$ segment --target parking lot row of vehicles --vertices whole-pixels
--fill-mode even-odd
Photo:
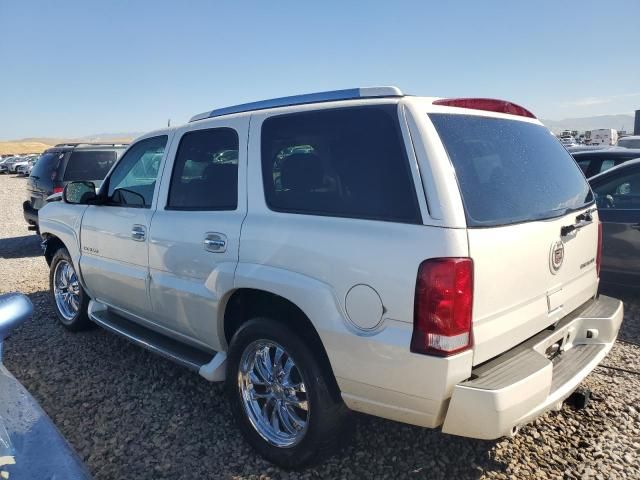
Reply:
[[[0,173],[16,173],[20,175],[29,175],[39,156],[35,154],[34,155],[16,156],[10,156],[0,159]]]
[[[395,87],[375,87],[309,94],[229,107],[197,115],[186,125],[155,131],[136,139],[114,162],[101,184],[60,174],[61,200],[44,204],[46,185],[38,195],[32,172],[27,203],[40,205],[36,216],[50,269],[50,294],[60,324],[73,332],[96,324],[198,372],[207,381],[224,381],[232,410],[247,441],[266,458],[289,469],[307,465],[340,446],[348,437],[351,410],[469,437],[489,439],[511,434],[546,410],[559,407],[613,346],[624,314],[621,301],[598,294],[603,234],[598,210],[629,204],[636,183],[607,184],[595,195],[577,163],[555,137],[527,109],[506,101],[468,98],[449,99],[408,96]],[[78,148],[53,152],[52,164],[67,165]]]

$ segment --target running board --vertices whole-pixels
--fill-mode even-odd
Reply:
[[[226,354],[222,352],[210,353],[178,341],[127,319],[110,310],[102,303],[92,300],[89,305],[88,313],[91,320],[103,328],[120,336],[137,345],[197,372],[209,381],[223,381],[226,363]]]

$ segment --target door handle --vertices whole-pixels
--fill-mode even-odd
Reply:
[[[636,224],[635,224],[630,227],[637,230],[640,230],[640,223]]]
[[[226,251],[226,236],[222,234],[218,233],[206,233],[204,241],[204,249],[210,252],[220,253]]]
[[[146,228],[142,225],[134,225],[132,228],[131,234],[131,238],[135,241],[144,241],[146,237]]]

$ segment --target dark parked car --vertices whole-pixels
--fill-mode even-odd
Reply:
[[[620,138],[617,143],[617,146],[621,147],[628,148],[640,149],[640,135],[634,135],[632,136],[628,136]]]
[[[23,205],[24,217],[32,230],[38,230],[38,210],[45,205],[47,197],[55,193],[62,192],[66,184],[73,181],[92,181],[98,188],[112,166],[128,146],[124,144],[61,144],[47,150],[40,156],[31,173],[27,185],[27,197]]]
[[[640,286],[640,159],[629,161],[611,169],[590,179],[591,186],[595,194],[600,218],[603,228],[603,244],[601,274],[601,279],[606,282],[632,286]]]
[[[18,294],[0,295],[0,479],[46,479],[89,480],[90,476],[81,461],[57,430],[50,419],[26,390],[2,364],[2,343],[12,329],[24,321],[31,315],[33,306],[26,296]]]
[[[640,158],[640,149],[618,148],[606,148],[608,149],[591,150],[574,152],[570,152],[577,162],[587,178],[591,177],[623,163],[629,160]]]

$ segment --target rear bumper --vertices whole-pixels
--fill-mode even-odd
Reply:
[[[31,206],[31,202],[25,201],[23,204],[23,215],[25,219],[29,225],[38,225],[38,211]]]
[[[472,370],[472,378],[455,386],[443,425],[443,432],[463,436],[484,439],[493,439],[512,434],[519,426],[532,420],[547,410],[558,407],[577,388],[580,383],[602,360],[613,346],[623,318],[623,306],[621,301],[605,296],[600,296],[581,307],[560,321],[554,330],[545,330],[515,348]],[[550,360],[546,354],[547,349],[561,340],[561,354]]]

